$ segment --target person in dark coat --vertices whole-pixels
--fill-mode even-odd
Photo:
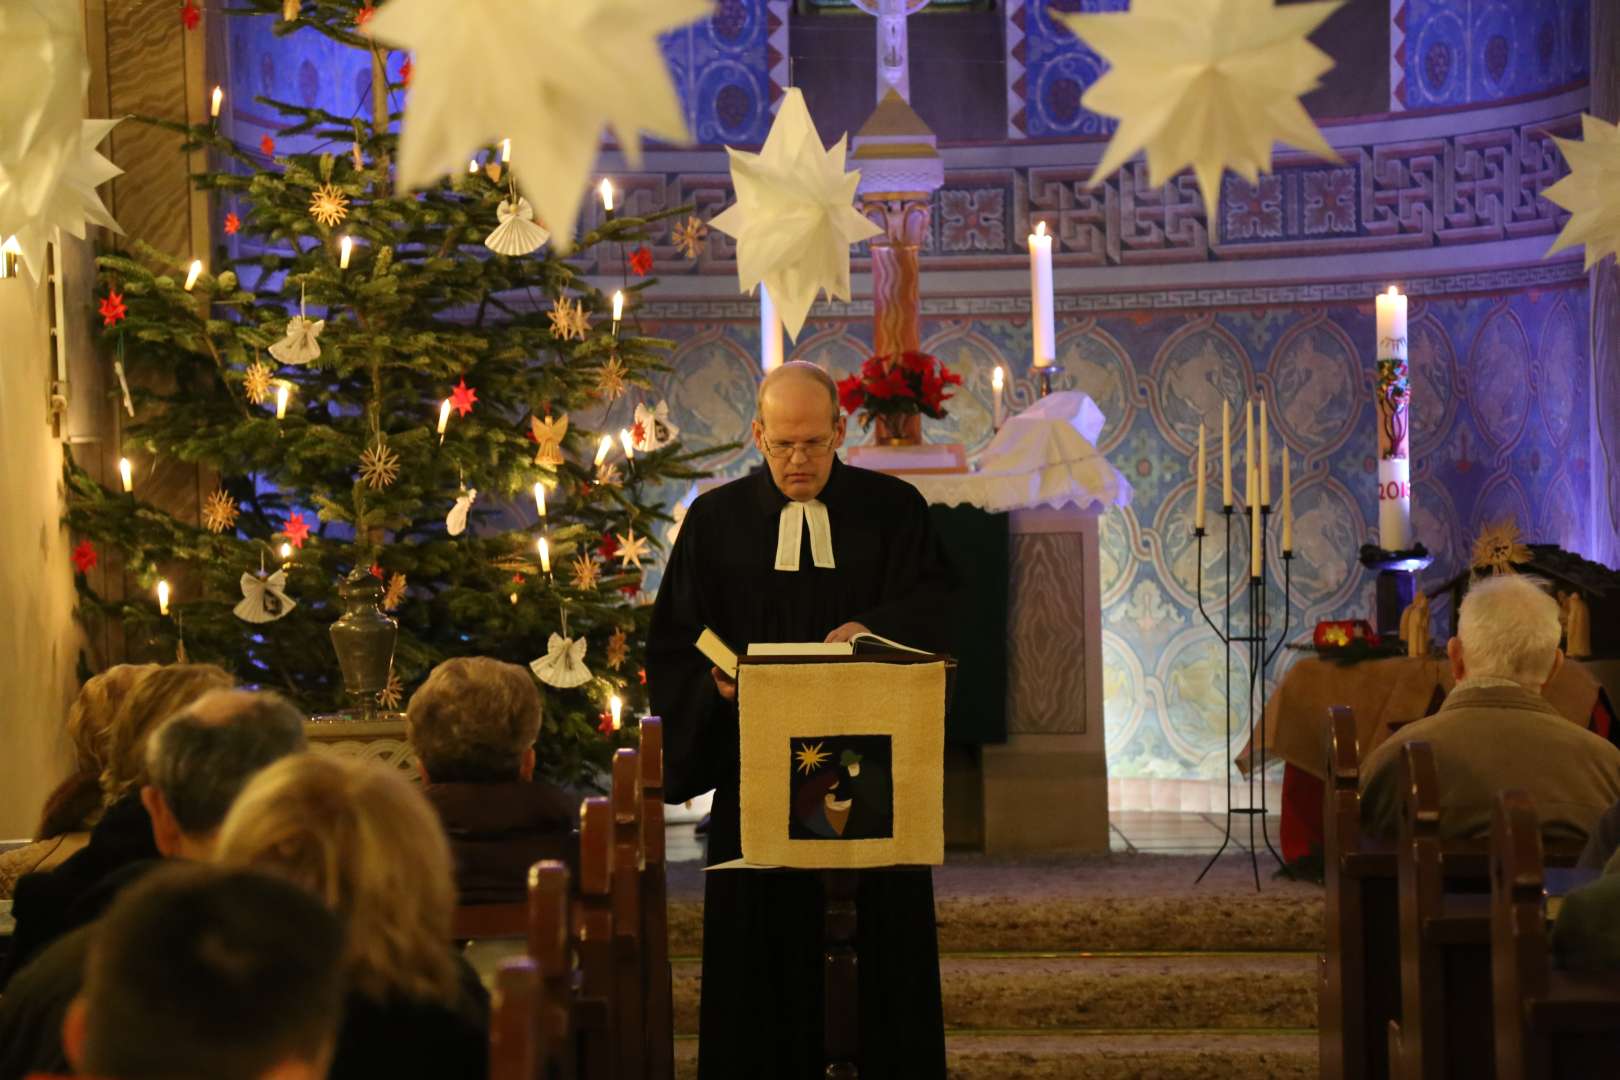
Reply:
[[[407,711],[407,739],[416,754],[428,799],[438,813],[449,837],[461,904],[513,903],[525,899],[529,867],[541,859],[558,859],[575,868],[579,801],[549,782],[535,779],[536,741],[542,723],[540,695],[528,670],[487,657],[449,659],[436,667],[411,698]]]
[[[653,711],[665,719],[667,799],[676,803],[715,790],[707,857],[710,866],[740,858],[739,739],[735,685],[694,647],[706,627],[741,653],[753,642],[841,641],[868,630],[916,648],[945,652],[959,580],[930,526],[926,502],[903,480],[845,465],[835,456],[846,432],[833,380],[813,365],[789,362],[767,376],[761,385],[753,433],[768,468],[698,496],[684,520],[657,595],[648,648],[648,682]],[[703,982],[700,1015],[699,1074],[706,1080],[820,1077],[823,1073],[822,878],[815,872],[724,870],[705,873]],[[936,1080],[946,1073],[931,871],[923,869],[862,872],[859,885],[860,1073],[866,1079]]]

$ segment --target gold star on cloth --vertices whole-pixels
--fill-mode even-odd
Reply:
[[[637,569],[643,569],[641,560],[642,556],[650,554],[647,537],[639,537],[635,535],[632,527],[623,535],[616,534],[616,538],[619,544],[618,556],[622,567],[626,568],[633,564]]]
[[[397,610],[404,598],[407,582],[406,575],[402,573],[394,573],[390,578],[382,602],[383,610],[390,611]]]
[[[597,393],[609,401],[615,401],[626,392],[627,384],[626,380],[627,370],[618,356],[614,354],[601,367],[597,373]]]
[[[1620,201],[1613,194],[1620,185],[1620,126],[1609,124],[1588,114],[1582,114],[1582,140],[1554,138],[1572,172],[1543,191],[1543,196],[1571,213],[1571,217],[1547,252],[1548,256],[1576,244],[1585,245],[1585,268],[1589,270],[1606,256],[1620,251]]]
[[[377,693],[378,704],[382,707],[391,711],[397,711],[403,700],[403,686],[397,675],[391,667],[385,688]]]
[[[391,485],[398,477],[400,465],[398,456],[387,445],[380,434],[375,444],[362,453],[360,460],[361,466],[360,472],[367,485],[376,490],[381,490]]]
[[[554,468],[562,465],[561,443],[568,430],[570,418],[565,414],[558,417],[547,416],[543,418],[531,415],[530,421],[531,431],[538,446],[534,464]]]
[[[313,192],[309,206],[309,213],[318,223],[330,228],[340,224],[348,214],[348,197],[332,184],[324,184]]]
[[[243,384],[244,394],[249,402],[256,405],[264,403],[269,398],[272,380],[272,372],[268,365],[256,360],[245,369]]]
[[[763,282],[777,307],[789,336],[796,340],[817,293],[824,289],[833,299],[850,300],[850,246],[883,232],[853,208],[860,173],[845,171],[845,140],[842,136],[830,151],[824,149],[798,87],[787,89],[761,152],[756,154],[727,147],[737,202],[711,220],[710,226],[736,239],[740,291],[751,293]]]
[[[549,314],[552,335],[559,340],[584,340],[589,330],[589,317],[579,303],[566,297],[557,297]]]
[[[572,561],[571,566],[573,587],[580,591],[589,591],[595,588],[600,576],[600,572],[596,562],[587,555],[581,555]]]
[[[606,646],[605,661],[609,668],[613,670],[618,670],[627,658],[628,650],[627,636],[623,628],[618,628],[610,637]]]
[[[798,762],[798,768],[807,775],[812,773],[829,759],[830,755],[822,750],[823,743],[817,743],[813,745],[803,743],[795,755]]]
[[[1198,178],[1210,223],[1217,221],[1222,171],[1229,168],[1253,185],[1270,166],[1273,143],[1281,141],[1333,162],[1340,161],[1299,101],[1333,65],[1333,60],[1307,38],[1341,3],[1337,0],[1279,5],[1267,0],[1133,0],[1129,12],[1102,14],[1052,14],[1108,62],[1108,71],[1082,95],[1083,106],[1121,121],[1090,181],[1094,187],[1116,171],[1139,150],[1146,150],[1150,183],[1159,187],[1188,165]]]
[[[231,496],[222,489],[216,489],[207,496],[202,509],[202,522],[211,532],[221,533],[233,527],[240,511]]]
[[[674,226],[671,235],[673,243],[688,259],[696,260],[708,235],[708,226],[697,216],[689,216],[686,222]]]
[[[1471,564],[1473,569],[1480,571],[1488,570],[1493,574],[1518,573],[1514,565],[1526,563],[1531,559],[1531,552],[1522,542],[1516,522],[1510,518],[1488,525],[1476,539],[1473,547]]]

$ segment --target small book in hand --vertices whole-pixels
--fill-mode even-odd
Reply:
[[[751,643],[747,651],[748,656],[781,656],[785,657],[836,656],[897,651],[921,655],[930,655],[927,651],[909,647],[871,632],[864,632],[845,642]],[[705,628],[695,644],[698,649],[719,669],[729,677],[735,679],[737,674],[738,653],[709,628]]]

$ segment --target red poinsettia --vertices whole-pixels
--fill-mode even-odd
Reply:
[[[123,320],[128,316],[121,292],[110,288],[108,294],[99,304],[98,310],[103,319],[104,327],[110,327]]]
[[[962,379],[931,354],[908,351],[896,356],[875,355],[865,360],[859,373],[838,382],[839,401],[842,408],[851,414],[862,411],[862,423],[868,427],[876,416],[895,416],[920,413],[934,419],[942,419],[946,414],[944,403],[952,397],[946,387],[962,384]]]
[[[201,12],[192,0],[186,0],[181,9],[181,19],[186,30],[195,30],[201,21]]]
[[[261,139],[260,146],[263,153],[268,156],[273,155],[275,148],[275,141],[270,135],[266,134]]]
[[[233,212],[228,212],[224,219],[223,226],[224,232],[228,235],[234,235],[238,233],[241,225],[239,216]]]
[[[413,64],[411,59],[408,55],[402,63],[400,68],[399,75],[401,84],[406,87],[410,87],[413,69]]]
[[[295,511],[290,516],[282,532],[294,546],[301,549],[310,532],[310,526],[300,512]]]
[[[653,267],[653,254],[647,246],[642,245],[629,255],[629,266],[634,273],[640,276],[644,276],[650,273]]]
[[[85,574],[98,565],[99,558],[96,550],[90,540],[83,540],[75,548],[72,553],[72,561],[80,574]]]
[[[476,390],[466,386],[464,376],[452,391],[450,399],[452,406],[459,416],[464,417],[473,410],[473,406],[478,400]]]

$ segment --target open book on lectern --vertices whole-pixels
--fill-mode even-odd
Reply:
[[[753,657],[832,657],[897,652],[926,656],[933,655],[870,632],[864,632],[845,642],[750,643],[746,655]],[[710,628],[704,628],[695,645],[713,664],[732,679],[737,677],[739,654]]]

